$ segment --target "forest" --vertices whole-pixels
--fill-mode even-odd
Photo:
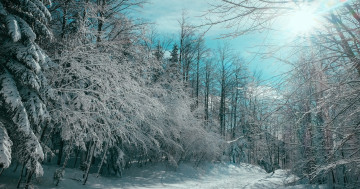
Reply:
[[[61,185],[68,168],[82,171],[81,184],[86,185],[89,176],[121,178],[132,167],[143,167],[160,163],[175,171],[182,164],[190,164],[196,167],[207,162],[228,162],[235,165],[245,163],[259,166],[269,174],[284,168],[299,179],[289,184],[323,185],[329,188],[360,188],[360,30],[360,0],[212,0],[202,17],[191,18],[185,11],[177,17],[177,35],[167,36],[157,31],[157,26],[146,20],[136,17],[150,0],[0,0],[0,179],[10,173],[16,174],[17,178],[15,185],[19,188],[34,188],[34,183],[44,175],[52,175],[55,186]],[[288,70],[265,81],[259,72],[253,71],[247,58],[243,57],[227,40],[251,34],[266,32],[278,32],[281,24],[292,20],[285,29],[295,37],[272,46],[269,51],[256,54],[262,58],[270,57],[277,62],[288,65]],[[218,36],[219,45],[209,45],[207,32],[218,26],[224,27],[229,31]],[[47,172],[44,166],[56,167],[55,171]],[[202,24],[193,21],[202,18]]]

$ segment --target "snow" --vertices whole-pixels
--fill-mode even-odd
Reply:
[[[12,142],[8,136],[7,132],[2,123],[0,121],[0,166],[5,167],[3,168],[8,168],[11,163],[11,150]]]
[[[30,131],[30,124],[29,122],[27,113],[22,101],[22,100],[17,88],[16,83],[12,75],[7,71],[6,71],[1,75],[0,76],[0,85],[2,88],[0,91],[0,95],[4,100],[5,98],[5,103],[10,107],[8,111],[12,111],[12,118],[13,122],[17,125],[19,129],[27,135]]]
[[[298,177],[291,175],[285,170],[276,170],[275,173],[267,173],[262,169],[256,166],[247,164],[233,164],[217,163],[211,164],[209,163],[196,168],[188,164],[181,164],[174,172],[174,168],[163,165],[155,165],[143,167],[134,167],[124,171],[124,175],[122,178],[116,177],[102,177],[96,178],[96,174],[90,174],[89,179],[86,185],[82,185],[82,171],[71,169],[66,169],[64,179],[60,182],[58,187],[55,187],[53,180],[53,174],[57,167],[51,166],[44,166],[44,177],[37,178],[34,182],[35,188],[43,189],[44,188],[64,189],[69,188],[88,188],[99,189],[103,188],[116,189],[120,188],[129,189],[143,189],[147,188],[166,189],[171,188],[180,189],[184,188],[188,189],[195,188],[199,189],[242,188],[246,189],[257,188],[270,188],[285,189],[308,188],[314,188],[308,185],[290,186],[285,186],[285,184],[296,181]],[[18,174],[13,173],[12,169],[7,169],[0,178],[0,188],[15,188],[18,178]]]
[[[14,43],[15,42],[16,42],[20,40],[21,39],[21,35],[18,23],[13,15],[7,15],[6,18],[6,22],[8,30],[8,33],[11,37]]]

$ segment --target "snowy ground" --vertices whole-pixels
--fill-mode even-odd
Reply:
[[[248,189],[253,188],[262,189],[275,188],[279,189],[284,188],[288,189],[293,188],[313,188],[308,186],[295,186],[285,187],[284,185],[297,179],[295,176],[289,175],[283,170],[278,170],[273,174],[269,174],[260,168],[252,165],[246,164],[237,165],[229,164],[209,164],[196,168],[189,165],[183,164],[175,172],[164,166],[160,165],[140,168],[133,168],[127,171],[123,178],[108,178],[102,177],[96,178],[95,175],[90,175],[88,182],[84,187],[80,181],[82,174],[80,171],[68,169],[66,171],[65,178],[56,188],[52,182],[52,177],[55,167],[44,166],[45,175],[35,183],[35,187],[40,189],[45,188],[64,189],[73,188],[116,189],[120,188],[129,189],[143,189],[147,188],[158,189],[174,188],[199,189],[222,189],[241,188]],[[18,178],[14,176],[9,168],[0,178],[0,188],[15,188]]]

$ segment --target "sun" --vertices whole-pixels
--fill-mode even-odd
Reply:
[[[287,20],[289,29],[293,34],[298,35],[306,35],[311,33],[315,28],[317,24],[318,17],[313,10],[312,10],[308,8],[303,8],[295,11],[290,14]]]

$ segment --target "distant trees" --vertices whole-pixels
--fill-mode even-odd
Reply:
[[[195,31],[194,27],[190,24],[186,15],[186,12],[183,12],[182,15],[180,22],[179,20],[180,29],[179,50],[179,62],[183,79],[183,80],[186,85],[189,80],[190,76],[190,72],[192,68],[192,64],[194,59],[196,55],[195,47],[196,42]]]
[[[227,104],[226,100],[228,88],[228,82],[231,72],[231,58],[229,46],[228,47],[227,45],[219,47],[217,54],[218,52],[218,58],[220,65],[219,71],[220,71],[219,77],[220,89],[220,103],[219,112],[220,130],[220,134],[225,137],[227,128],[226,127],[226,120]]]
[[[199,104],[200,92],[200,65],[203,59],[204,59],[204,55],[206,54],[209,49],[207,49],[205,45],[205,41],[202,36],[199,36],[197,40],[195,49],[196,53],[196,71],[195,88],[195,99],[196,97],[195,107],[197,108]]]
[[[213,84],[214,66],[214,58],[209,57],[205,59],[204,64],[204,68],[203,68],[205,73],[203,74],[204,76],[203,80],[204,90],[203,95],[204,93],[204,116],[205,124],[207,127],[210,121],[210,114],[212,110],[212,104],[211,97],[212,91],[211,91]]]

